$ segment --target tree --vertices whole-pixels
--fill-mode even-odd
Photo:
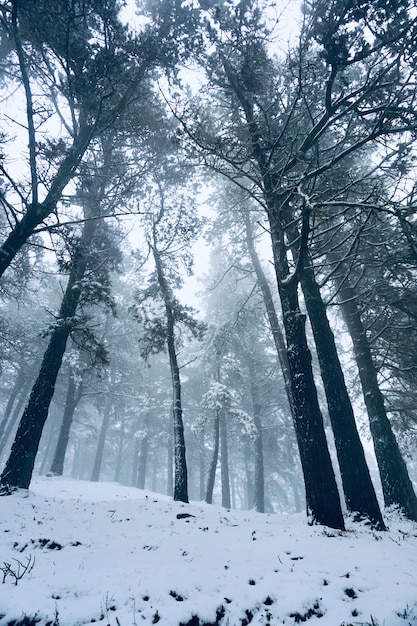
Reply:
[[[310,225],[315,208],[314,195],[316,187],[325,182],[333,169],[354,153],[358,154],[368,145],[414,129],[417,121],[411,104],[415,98],[414,70],[409,64],[410,42],[415,40],[415,29],[408,2],[400,2],[393,13],[393,2],[374,10],[374,3],[350,3],[337,0],[330,3],[314,2],[308,5],[309,14],[296,51],[282,63],[271,58],[265,43],[270,37],[266,14],[256,6],[242,3],[232,10],[223,5],[211,19],[209,36],[217,49],[205,61],[213,95],[210,104],[213,110],[216,106],[216,94],[222,93],[218,120],[213,116],[179,116],[187,136],[198,149],[209,166],[225,175],[258,201],[265,210],[273,248],[274,262],[282,308],[296,416],[295,420],[306,483],[308,505],[317,521],[331,520],[331,524],[342,524],[331,464],[327,452],[322,455],[321,477],[312,478],[315,468],[312,460],[326,445],[304,329],[304,319],[298,302],[298,289],[309,278],[308,250],[311,240]],[[383,524],[374,495],[372,511],[366,511],[376,523]],[[315,489],[322,480],[327,481],[329,498]],[[365,22],[372,33],[373,41],[369,42],[362,35]],[[359,502],[360,490],[349,489],[349,499]],[[306,443],[308,422],[308,430],[315,433],[315,444]],[[294,224],[298,233],[294,241],[290,226]],[[366,482],[369,493],[373,491],[368,475]],[[404,74],[398,76],[397,66],[404,67]],[[293,242],[290,256],[287,247],[287,240]],[[363,474],[366,478],[367,468],[363,462]],[[352,434],[354,422],[351,414]]]
[[[186,463],[180,371],[177,353],[179,344],[176,329],[180,324],[196,338],[201,337],[204,326],[192,317],[192,308],[182,306],[174,295],[171,284],[181,285],[181,278],[176,266],[179,260],[183,260],[186,269],[191,272],[191,258],[189,254],[189,246],[195,237],[199,227],[199,219],[192,214],[192,209],[187,204],[186,196],[181,197],[179,187],[174,195],[174,184],[170,190],[172,200],[168,200],[167,190],[159,183],[156,188],[156,198],[152,198],[148,220],[147,241],[154,262],[155,270],[148,288],[138,293],[137,301],[141,306],[152,298],[155,306],[159,300],[163,310],[158,317],[150,318],[143,306],[141,311],[136,307],[138,317],[144,326],[145,333],[142,339],[142,353],[145,358],[150,354],[159,352],[166,346],[169,358],[173,398],[174,452],[174,500],[188,502],[187,467]]]
[[[120,1],[114,0],[104,3],[88,0],[80,4],[64,0],[44,0],[34,3],[29,0],[12,0],[2,3],[0,25],[2,36],[14,44],[7,60],[13,64],[17,84],[23,91],[26,103],[27,143],[29,147],[28,166],[28,181],[21,182],[11,174],[6,159],[0,168],[5,183],[0,200],[8,222],[8,231],[0,248],[0,277],[4,273],[17,254],[34,233],[52,225],[48,218],[56,215],[59,226],[64,190],[77,175],[79,167],[102,132],[130,115],[130,106],[143,97],[142,87],[156,67],[174,68],[181,53],[175,50],[173,43],[182,30],[189,28],[187,20],[188,11],[185,7],[174,23],[169,18],[172,7],[169,0],[160,6],[161,14],[150,21],[140,34],[133,36],[119,19]]]
[[[109,159],[112,147],[110,141],[104,154],[101,174],[96,170],[97,176],[94,181],[86,175],[81,193],[86,218],[83,225],[81,236],[73,242],[69,267],[69,278],[55,323],[50,329],[49,342],[43,357],[38,376],[33,386],[28,403],[22,416],[8,460],[0,478],[0,483],[8,490],[15,487],[28,488],[31,480],[34,464],[43,429],[54,392],[57,378],[70,334],[84,326],[82,316],[77,317],[77,310],[83,303],[83,298],[87,303],[92,298],[106,300],[107,296],[105,283],[98,282],[105,280],[109,265],[98,266],[97,282],[92,281],[92,277],[100,248],[98,232],[106,230],[106,224],[98,219],[109,173]],[[89,280],[85,280],[88,269],[90,273]]]

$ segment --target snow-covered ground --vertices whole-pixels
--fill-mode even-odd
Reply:
[[[0,570],[0,624],[33,624],[24,616],[37,617],[39,625],[68,626],[101,623],[107,626],[137,626],[157,623],[161,626],[220,624],[224,626],[314,624],[322,626],[405,626],[417,624],[417,526],[391,515],[388,520],[390,529],[387,533],[374,532],[363,525],[348,523],[348,530],[342,533],[318,526],[309,528],[303,515],[263,515],[251,512],[231,511],[199,503],[184,505],[160,495],[107,483],[93,483],[52,478],[35,479],[29,491],[0,498],[0,568],[5,574],[5,580]],[[30,560],[28,571],[16,583]]]

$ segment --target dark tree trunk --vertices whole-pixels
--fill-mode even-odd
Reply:
[[[317,392],[313,376],[311,355],[307,345],[305,330],[305,317],[299,309],[296,282],[281,288],[284,322],[286,332],[288,349],[288,358],[292,382],[292,395],[294,400],[295,416],[295,427],[301,460],[306,491],[307,513],[311,516],[312,521],[335,528],[344,529],[344,524],[336,482],[327,443],[322,416],[318,401]]]
[[[198,453],[199,467],[199,500],[205,500],[205,458],[204,435],[204,431],[202,430],[200,434],[199,441],[199,449]]]
[[[250,461],[252,457],[252,451],[250,447],[248,442],[246,440],[245,445],[245,474],[246,480],[245,485],[246,503],[246,508],[249,510],[254,507],[255,497],[254,492],[255,488],[254,483],[254,478],[250,464]]]
[[[137,488],[138,472],[138,464],[140,448],[140,438],[134,435],[134,442],[133,457],[132,466],[131,485]],[[135,433],[138,429],[138,425],[134,432]]]
[[[357,428],[351,402],[349,397],[334,338],[326,313],[326,308],[321,296],[319,287],[315,279],[314,271],[306,254],[306,264],[301,275],[301,284],[308,314],[312,327],[328,408],[329,416],[334,436],[336,449],[341,475],[346,504],[349,511],[353,512],[360,518],[367,518],[376,529],[385,530],[384,524],[362,445]]]
[[[307,513],[313,522],[344,530],[344,523],[337,486],[326,437],[313,374],[311,354],[308,347],[305,328],[305,316],[301,313],[298,297],[298,274],[290,275],[286,255],[284,235],[277,211],[273,210],[269,215],[274,262],[281,302],[287,346],[287,355],[291,381],[291,394],[293,401],[294,423],[305,485]]]
[[[35,460],[44,425],[47,418],[50,404],[54,393],[56,381],[61,365],[67,342],[72,327],[72,323],[81,294],[81,282],[86,270],[88,259],[88,250],[93,238],[96,225],[96,220],[85,222],[83,234],[74,254],[71,271],[55,326],[51,333],[50,339],[41,364],[38,376],[33,386],[29,399],[18,428],[8,461],[0,478],[0,484],[28,489],[31,479]]]
[[[86,150],[91,140],[92,134],[92,128],[86,125],[82,125],[78,134],[74,141],[72,146],[59,168],[55,176],[45,199],[42,203],[37,203],[29,205],[25,215],[15,226],[4,242],[0,247],[0,277],[2,276],[16,255],[33,233],[37,226],[39,226],[55,209],[64,189],[73,177]]]
[[[173,452],[174,448],[173,441],[173,420],[171,420],[169,424],[169,430],[167,440],[167,495],[173,497],[174,493],[174,457]]]
[[[249,369],[250,389],[252,404],[253,418],[255,430],[255,438],[254,442],[255,458],[254,483],[254,507],[258,512],[265,513],[265,498],[264,467],[263,442],[262,433],[261,410],[261,404],[259,394],[259,390],[256,381],[256,368],[252,359],[249,354],[247,360]]]
[[[122,408],[120,420],[120,433],[118,451],[117,455],[115,472],[114,481],[119,483],[120,477],[123,459],[124,446],[125,438],[125,420],[123,406]]]
[[[373,439],[375,453],[381,480],[385,505],[389,506],[394,505],[399,507],[409,519],[417,521],[417,498],[405,464],[386,412],[383,395],[379,387],[377,375],[365,329],[362,321],[354,290],[350,285],[347,277],[342,272],[338,272],[335,277],[339,292],[339,299],[343,317],[351,337],[366,407],[368,414],[371,434]]]
[[[103,417],[98,440],[97,445],[96,453],[93,466],[91,477],[91,481],[98,482],[100,474],[102,462],[103,461],[105,444],[106,437],[110,421],[112,405],[112,400],[110,394],[106,401]]]
[[[155,244],[152,249],[157,272],[158,280],[164,302],[166,314],[166,339],[170,363],[173,399],[174,448],[174,500],[188,503],[188,494],[187,473],[186,454],[182,413],[181,390],[180,372],[178,364],[175,342],[175,322],[172,304],[172,296],[171,291],[165,277],[159,253]]]
[[[50,470],[51,473],[57,476],[62,476],[64,468],[65,459],[74,413],[82,394],[82,383],[76,383],[73,376],[70,374],[63,417],[56,447]]]
[[[219,453],[220,431],[220,408],[216,408],[216,413],[214,423],[214,443],[213,454],[208,477],[205,500],[208,504],[212,504],[213,500],[213,494],[215,482],[216,469],[217,467]]]
[[[3,417],[0,423],[0,441],[1,441],[11,415],[14,404],[16,400],[21,392],[22,388],[24,388],[25,382],[27,376],[25,372],[23,367],[20,367],[17,373],[14,384],[7,403],[5,409]]]
[[[227,428],[226,413],[224,409],[220,409],[220,450],[221,472],[222,505],[224,507],[230,509],[231,507],[230,484],[228,453]]]
[[[8,441],[12,431],[14,427],[18,420],[21,411],[27,398],[30,388],[31,380],[27,378],[22,389],[21,390],[16,404],[10,417],[7,422],[5,429],[2,436],[0,438],[0,456],[2,456],[5,450]]]
[[[286,339],[289,370],[291,379],[291,393],[293,401],[294,422],[301,460],[306,490],[307,511],[312,521],[340,529],[345,527],[334,473],[328,448],[312,370],[311,355],[307,345],[304,317],[301,313],[298,301],[298,291],[299,277],[297,267],[294,275],[290,276],[282,215],[282,210],[287,198],[286,193],[280,194],[281,182],[272,171],[261,139],[261,135],[254,112],[254,104],[245,87],[225,57],[222,60],[227,78],[241,105],[251,142],[251,154],[259,169],[262,191],[267,209],[276,274],[281,302]],[[303,214],[303,231],[300,240],[300,261],[307,246],[308,224],[308,213]]]
[[[275,305],[269,283],[261,264],[255,248],[253,230],[248,211],[244,211],[245,226],[247,247],[262,295],[266,311],[278,358],[283,376],[285,389],[292,417],[295,415],[294,410],[291,386],[291,379],[290,375],[285,341],[276,310]]]
[[[140,445],[140,450],[138,468],[137,487],[142,490],[145,489],[146,474],[148,454],[149,434],[149,416],[145,414],[142,430],[143,430],[143,434]]]

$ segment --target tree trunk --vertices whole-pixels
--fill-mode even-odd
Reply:
[[[279,216],[281,209],[274,209],[268,213],[276,274],[282,309],[287,346],[287,354],[291,383],[291,394],[293,401],[294,423],[305,485],[307,513],[313,523],[318,523],[344,530],[344,524],[339,495],[327,442],[313,374],[311,354],[308,347],[305,328],[305,316],[301,313],[298,297],[298,274],[290,275],[283,231]],[[271,198],[272,207],[275,201]]]
[[[106,402],[101,426],[97,446],[96,453],[93,466],[91,477],[91,481],[98,482],[100,474],[104,453],[105,442],[108,429],[110,422],[111,413],[112,405],[112,399],[110,395],[108,395]]]
[[[301,285],[308,314],[312,327],[328,408],[329,416],[334,436],[336,449],[341,475],[346,504],[349,511],[354,512],[359,519],[366,518],[371,522],[372,526],[380,530],[385,530],[384,524],[362,445],[357,428],[351,402],[349,397],[334,338],[326,313],[326,309],[308,255],[305,255],[306,262],[301,277]]]
[[[124,410],[122,405],[121,411],[120,424],[120,433],[118,451],[117,455],[115,472],[114,481],[119,483],[120,479],[121,470],[123,459],[124,446],[125,438],[125,415]]]
[[[199,500],[203,501],[205,498],[205,482],[204,484],[205,476],[205,459],[204,436],[204,432],[202,429],[199,439],[199,449],[198,453],[199,467]]]
[[[62,476],[64,467],[65,457],[69,440],[70,432],[73,420],[74,413],[82,394],[82,383],[76,383],[76,382],[72,374],[70,373],[63,418],[54,455],[50,470],[53,475]]]
[[[16,255],[33,233],[37,226],[43,222],[55,209],[64,189],[72,178],[73,178],[81,160],[91,141],[93,129],[90,126],[83,124],[74,140],[73,144],[55,175],[44,202],[31,204],[27,208],[26,213],[20,221],[16,223],[12,230],[4,242],[0,247],[0,277],[2,276]]]
[[[291,415],[294,419],[295,414],[292,395],[290,375],[285,341],[278,318],[271,290],[266,276],[264,272],[255,248],[253,230],[249,215],[247,211],[244,212],[246,235],[246,240],[248,249],[262,295],[270,327],[283,376],[285,389],[290,409]]]
[[[154,245],[152,249],[157,272],[158,280],[164,302],[166,314],[166,339],[169,357],[171,375],[173,398],[174,449],[174,500],[188,503],[187,467],[182,412],[180,372],[177,358],[175,342],[175,323],[174,314],[172,306],[172,295],[164,274],[160,256],[154,241]]]
[[[417,521],[417,498],[405,464],[386,412],[383,395],[379,387],[377,373],[354,291],[347,278],[341,270],[334,275],[339,292],[339,301],[344,319],[352,340],[355,358],[357,364],[366,407],[368,413],[370,429],[373,440],[375,453],[381,480],[385,506],[397,505],[410,520]]]
[[[216,408],[216,413],[214,423],[214,445],[213,454],[208,477],[205,500],[208,504],[212,504],[213,500],[213,494],[215,482],[216,469],[217,467],[219,453],[220,431],[220,408]]]
[[[173,441],[173,421],[170,420],[169,425],[169,430],[167,440],[167,495],[173,497],[174,493],[174,475],[173,471],[174,463],[174,457],[173,452],[174,448]]]
[[[7,422],[4,432],[0,439],[0,456],[3,456],[5,449],[11,433],[19,417],[21,411],[27,398],[29,391],[31,382],[28,377],[25,381],[24,385],[20,392],[18,400],[15,406],[12,414]]]
[[[3,417],[0,423],[0,441],[1,441],[7,426],[10,417],[12,412],[13,406],[22,389],[24,386],[27,375],[22,365],[18,370],[17,375],[14,382],[13,387],[6,405]]]
[[[287,200],[287,193],[280,193],[281,183],[271,168],[261,137],[254,110],[253,99],[247,97],[247,91],[229,63],[224,56],[222,63],[230,85],[239,100],[246,122],[251,144],[250,148],[252,157],[259,169],[261,185],[269,222],[275,269],[282,309],[286,337],[288,362],[291,381],[291,389],[294,406],[294,422],[300,454],[306,490],[307,511],[312,521],[341,529],[345,527],[334,473],[328,448],[312,370],[311,354],[308,348],[305,331],[305,319],[300,310],[298,299],[299,276],[297,267],[294,274],[290,275],[282,214],[282,210]],[[303,228],[300,246],[300,260],[307,245],[308,228]],[[308,225],[308,212],[303,217],[303,226]]]
[[[138,468],[137,487],[142,490],[145,489],[145,485],[147,464],[148,454],[149,432],[149,416],[145,415],[144,421],[142,426],[143,434],[140,445],[140,450]]]
[[[140,448],[140,438],[134,435],[138,429],[138,424],[137,424],[133,434],[134,440],[134,444],[133,457],[132,466],[131,485],[137,488],[138,474],[138,464]]]
[[[250,355],[248,355],[248,364],[250,383],[249,381],[252,404],[253,419],[255,428],[255,438],[254,442],[255,456],[254,485],[254,507],[258,512],[265,513],[265,495],[264,472],[263,440],[262,435],[261,406],[258,388],[256,382],[256,371],[254,362]]]
[[[87,267],[89,247],[91,244],[96,226],[96,220],[84,222],[83,234],[74,254],[71,271],[58,316],[50,337],[49,343],[43,357],[38,376],[33,386],[29,399],[18,428],[8,461],[0,478],[0,484],[11,487],[28,488],[31,480],[35,459],[53,395],[57,378],[65,351],[68,338],[71,331],[73,320],[81,294],[81,282]]]
[[[231,508],[230,483],[228,453],[227,430],[226,413],[224,409],[220,409],[220,450],[221,472],[222,503],[222,506],[229,509]]]

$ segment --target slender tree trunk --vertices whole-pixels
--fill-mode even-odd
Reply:
[[[254,237],[253,230],[248,211],[244,211],[245,226],[246,232],[246,240],[248,249],[262,295],[270,327],[283,376],[285,389],[292,417],[294,418],[295,414],[291,386],[291,380],[285,341],[276,310],[272,294],[267,277],[264,272],[254,245]]]
[[[44,219],[54,211],[65,187],[73,177],[86,150],[91,140],[92,134],[92,130],[88,125],[83,125],[74,141],[72,146],[57,172],[51,185],[47,195],[43,202],[30,204],[27,208],[26,214],[15,226],[4,242],[0,247],[0,277],[2,276],[16,255],[33,233],[37,226],[42,223]]]
[[[56,380],[61,366],[73,320],[81,294],[81,282],[86,270],[88,259],[88,249],[91,244],[96,226],[96,220],[84,222],[84,231],[73,257],[71,271],[55,326],[51,334],[48,346],[43,357],[38,376],[35,382],[16,434],[9,458],[0,478],[0,484],[11,487],[28,488],[31,480],[35,459],[55,388]]]
[[[290,275],[286,253],[283,230],[278,217],[280,209],[275,209],[269,212],[269,219],[275,268],[283,315],[287,346],[287,355],[291,381],[291,393],[293,401],[294,423],[305,485],[307,513],[313,523],[318,523],[344,530],[344,524],[339,495],[326,437],[313,374],[311,354],[308,347],[305,328],[305,316],[301,313],[298,297],[298,275]],[[275,201],[271,199],[272,207]]]
[[[255,117],[253,100],[249,97],[245,88],[226,58],[222,57],[222,63],[230,85],[239,101],[246,120],[246,126],[250,137],[252,157],[257,164],[261,176],[263,196],[267,207],[274,261],[274,265],[283,314],[294,413],[293,417],[302,466],[306,490],[307,511],[312,521],[340,529],[344,529],[344,524],[339,495],[325,434],[322,414],[319,406],[312,368],[311,356],[307,343],[305,329],[305,317],[301,313],[298,300],[298,287],[299,281],[298,266],[294,275],[290,275],[282,214],[282,210],[286,200],[286,192],[280,195],[281,183],[272,171],[261,140],[261,134]],[[303,217],[303,229],[301,238],[299,259],[301,259],[307,244],[308,226],[308,212]]]
[[[120,479],[121,469],[122,465],[124,448],[125,434],[125,420],[123,406],[122,407],[120,422],[121,426],[120,427],[120,433],[118,451],[117,455],[115,472],[114,481],[119,483]]]
[[[134,436],[134,442],[133,459],[132,466],[131,485],[137,488],[138,474],[138,464],[140,448],[140,438],[134,435],[138,428],[138,424],[136,424],[136,428],[133,434]]]
[[[18,371],[7,403],[5,409],[4,413],[3,418],[0,423],[0,442],[2,438],[8,423],[10,417],[12,412],[13,406],[21,391],[24,386],[27,375],[22,366],[20,366]]]
[[[182,413],[181,390],[180,372],[178,364],[175,342],[175,325],[174,314],[172,306],[172,294],[165,277],[159,253],[155,241],[152,249],[159,283],[165,306],[167,327],[166,339],[170,363],[173,399],[174,446],[174,500],[188,503],[188,492],[186,454]]]
[[[167,495],[173,497],[174,493],[174,457],[173,453],[174,449],[173,438],[173,420],[170,420],[169,426],[169,430],[167,440]]]
[[[222,503],[222,506],[229,509],[231,508],[230,483],[229,469],[228,452],[227,429],[226,413],[224,409],[221,409],[220,414],[220,450],[221,472]]]
[[[246,477],[244,493],[245,493],[245,501],[246,509],[250,510],[254,507],[255,497],[255,493],[254,476],[252,476],[252,471],[250,465],[250,460],[252,457],[252,451],[247,440],[245,443],[245,477]]]
[[[82,383],[76,383],[73,376],[70,373],[63,418],[53,459],[50,470],[51,473],[57,476],[62,476],[64,468],[65,459],[74,413],[82,394]]]
[[[351,337],[366,407],[368,413],[370,429],[373,440],[375,453],[381,479],[385,505],[389,506],[394,505],[399,507],[409,519],[417,521],[417,498],[403,458],[386,412],[383,395],[378,384],[377,372],[373,361],[372,354],[361,317],[355,293],[348,280],[341,270],[334,275],[339,291],[339,300],[343,317]]]
[[[205,478],[205,458],[204,435],[204,431],[202,430],[199,437],[199,449],[198,453],[199,465],[199,500],[205,500],[205,486],[204,482]]]
[[[301,276],[301,284],[308,314],[312,327],[328,408],[329,416],[334,436],[337,455],[341,474],[343,489],[348,510],[355,513],[360,518],[367,518],[376,529],[385,530],[384,524],[362,445],[357,428],[352,406],[346,386],[333,334],[326,313],[326,308],[321,296],[308,255],[305,255],[306,263]]]
[[[217,467],[219,453],[220,431],[220,408],[216,408],[216,413],[214,421],[214,443],[213,454],[208,477],[205,500],[208,504],[212,504],[213,500],[213,494],[215,482],[216,469]]]
[[[262,435],[261,406],[258,388],[256,382],[256,376],[255,363],[249,354],[247,360],[248,364],[250,383],[249,381],[252,404],[253,419],[255,428],[255,439],[254,443],[255,455],[254,486],[254,507],[258,512],[265,513],[265,492],[264,469],[263,440]]]
[[[12,414],[7,422],[4,432],[0,439],[0,456],[3,456],[6,446],[12,431],[19,417],[21,411],[27,398],[30,388],[31,381],[28,377],[25,382],[23,387],[20,393],[16,404],[13,410]]]
[[[142,430],[143,430],[143,434],[140,445],[140,450],[138,468],[137,487],[142,490],[145,489],[146,474],[148,454],[149,432],[149,416],[145,414]]]
[[[100,474],[104,453],[105,442],[108,429],[110,422],[111,413],[112,405],[112,399],[110,395],[108,395],[106,402],[101,426],[97,446],[96,453],[93,466],[91,477],[91,481],[98,482]]]

